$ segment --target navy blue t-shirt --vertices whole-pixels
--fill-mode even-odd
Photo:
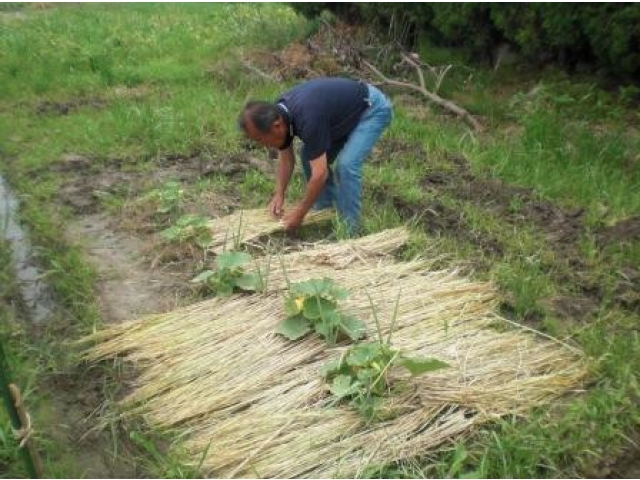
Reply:
[[[276,100],[276,104],[280,103],[284,104],[295,135],[304,142],[310,161],[329,151],[333,143],[343,140],[353,131],[367,106],[368,89],[364,83],[344,78],[317,78],[303,83],[284,93]]]

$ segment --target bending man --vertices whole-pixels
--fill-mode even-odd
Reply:
[[[324,209],[335,205],[340,217],[346,224],[351,234],[357,234],[361,207],[361,180],[364,160],[391,121],[392,113],[390,102],[377,88],[367,84],[343,78],[319,78],[305,82],[284,93],[273,103],[252,100],[246,104],[239,118],[239,125],[247,137],[265,146],[278,149],[279,153],[274,196],[269,205],[270,212],[277,218],[282,218],[287,230],[295,230],[310,209]],[[294,137],[299,137],[303,143],[299,153],[306,182],[305,193],[300,202],[292,209],[284,211],[285,195],[295,164],[295,158],[292,143]]]

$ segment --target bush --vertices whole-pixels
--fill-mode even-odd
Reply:
[[[582,4],[560,3],[399,3],[294,3],[292,8],[309,17],[317,16],[324,10],[328,10],[344,21],[364,23],[384,28],[407,48],[413,48],[419,37],[427,38],[436,45],[467,48],[476,58],[492,61],[497,47],[504,43],[510,44],[527,60],[539,65],[548,62],[559,62],[571,71],[579,62],[586,62],[623,79],[635,79],[640,77],[640,3],[590,3]],[[398,36],[398,25],[402,25],[403,35]]]

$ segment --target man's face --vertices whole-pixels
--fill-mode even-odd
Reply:
[[[255,127],[251,121],[247,121],[246,136],[251,139],[267,147],[278,149],[282,148],[286,142],[287,130],[286,124],[282,118],[279,118],[272,123],[270,130],[266,133],[262,133]]]

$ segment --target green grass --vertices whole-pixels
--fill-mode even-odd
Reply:
[[[429,206],[434,202],[460,214],[465,236],[444,230],[435,237],[427,235],[419,220],[412,225],[412,238],[402,257],[425,255],[436,260],[435,269],[462,265],[479,279],[497,283],[515,321],[538,319],[537,327],[576,343],[594,360],[590,385],[552,407],[539,409],[526,418],[504,418],[438,456],[371,469],[370,476],[513,477],[600,476],[602,467],[630,446],[625,437],[640,425],[636,404],[640,394],[635,366],[640,364],[640,344],[637,330],[638,314],[618,306],[613,299],[621,271],[640,264],[640,241],[600,246],[597,241],[597,229],[640,214],[639,115],[628,100],[634,95],[630,86],[605,91],[593,79],[571,78],[559,71],[525,72],[506,66],[494,72],[468,65],[445,49],[425,49],[422,57],[433,64],[454,63],[440,91],[484,118],[489,130],[475,134],[458,120],[441,115],[435,106],[426,120],[416,121],[399,106],[386,137],[421,149],[366,165],[362,228],[367,233],[402,225],[405,220],[394,207],[392,197],[410,206]],[[52,326],[41,339],[15,331],[16,309],[0,308],[1,338],[8,338],[14,374],[22,380],[41,422],[47,420],[47,393],[39,390],[42,381],[71,363],[63,342],[99,326],[102,320],[96,303],[95,274],[80,250],[61,235],[72,213],[57,206],[59,192],[70,174],[58,171],[64,154],[80,154],[92,162],[87,175],[97,174],[116,160],[124,172],[147,172],[150,180],[162,158],[186,158],[198,152],[212,162],[243,151],[235,119],[246,98],[272,98],[288,86],[250,76],[237,60],[238,52],[256,47],[274,50],[310,32],[315,27],[279,4],[104,4],[60,5],[44,9],[8,4],[0,10],[20,13],[0,16],[0,168],[21,198],[21,217],[37,246],[38,260],[54,290],[60,308]],[[533,189],[538,197],[559,207],[585,208],[585,224],[573,253],[584,263],[589,278],[603,293],[590,319],[568,322],[546,310],[542,301],[556,295],[580,294],[585,285],[568,281],[575,268],[534,224],[511,225],[491,210],[457,198],[455,191],[426,191],[417,181],[432,172],[459,175],[446,154],[463,154],[473,175]],[[161,449],[173,437],[138,426],[113,423],[114,451],[120,452],[117,431],[128,430],[127,441],[134,446],[137,461],[150,476],[180,478],[197,476],[197,468],[185,465],[179,443]],[[209,192],[238,196],[243,206],[260,207],[272,196],[273,181],[255,170],[234,180],[215,174],[186,185],[185,201],[197,203]],[[68,477],[78,474],[71,450],[40,434],[51,476]],[[6,418],[0,415],[0,466],[11,476],[24,476],[8,433]],[[6,246],[0,245],[1,306],[9,307],[14,296]],[[102,206],[115,215],[129,198],[125,188],[103,195]],[[302,192],[301,177],[295,172],[287,202],[293,202]],[[526,212],[522,199],[512,198],[508,213]],[[105,396],[117,395],[117,381],[105,382]],[[499,244],[500,252],[483,251],[483,240]]]

